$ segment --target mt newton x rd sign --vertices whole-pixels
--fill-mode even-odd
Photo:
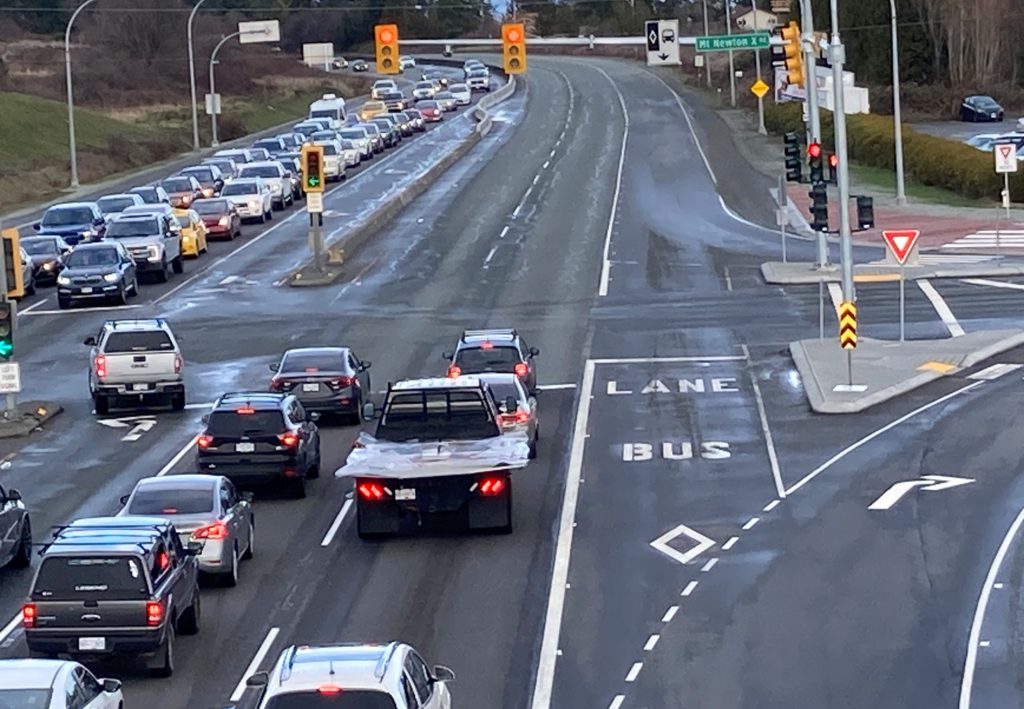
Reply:
[[[724,35],[716,36],[696,37],[696,51],[701,52],[707,52],[752,49],[765,49],[770,47],[770,34],[762,32],[757,33]]]

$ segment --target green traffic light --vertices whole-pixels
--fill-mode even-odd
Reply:
[[[318,176],[312,175],[307,178],[307,185],[310,187],[315,187],[319,185],[319,180]]]
[[[13,343],[9,340],[3,339],[5,340],[0,340],[0,357],[8,359],[12,356],[13,352]]]

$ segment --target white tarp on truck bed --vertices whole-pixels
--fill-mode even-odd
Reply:
[[[349,455],[345,465],[335,472],[335,477],[373,477],[407,479],[470,474],[499,469],[512,469],[524,467],[528,464],[529,446],[526,433],[510,433],[483,440],[397,443],[380,441],[363,431],[357,440],[358,444]]]

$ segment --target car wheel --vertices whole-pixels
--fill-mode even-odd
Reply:
[[[273,213],[273,209],[271,206],[271,208],[267,213],[267,219],[268,221],[272,221],[274,217]]]
[[[237,543],[232,546],[231,557],[231,565],[227,573],[222,574],[220,580],[222,586],[229,587],[233,587],[237,586],[239,578],[239,556]]]
[[[536,459],[538,450],[538,445],[537,436],[535,436],[529,445],[528,459]]]
[[[122,286],[120,289],[116,300],[119,305],[127,305],[128,299],[128,293],[126,287]]]
[[[35,279],[33,277],[25,288],[25,295],[35,295],[36,291]]]
[[[161,269],[157,274],[157,281],[160,283],[167,283],[170,278],[170,267],[168,263],[164,262]]]
[[[184,266],[183,257],[179,254],[172,262],[172,266],[174,273],[178,274],[182,274],[184,271]]]
[[[249,526],[248,546],[241,559],[248,560],[254,558],[255,542],[255,534],[254,519],[250,517]]]
[[[32,538],[31,525],[27,516],[21,532],[19,546],[9,565],[14,568],[26,568],[30,566],[32,553]]]
[[[58,305],[59,309],[63,310],[67,309],[71,307],[71,302],[70,298],[64,298],[58,297]]]
[[[109,397],[102,394],[94,394],[93,398],[94,402],[94,407],[97,415],[107,415],[109,412]]]
[[[152,668],[151,672],[154,676],[166,678],[172,676],[174,672],[174,631],[173,624],[170,624],[167,630],[167,636],[164,643],[160,664]]]
[[[188,608],[178,621],[179,631],[186,635],[195,635],[199,633],[201,625],[201,597],[198,582],[194,589],[192,605]]]
[[[138,276],[137,278],[137,274],[133,279],[133,281],[130,290],[130,296],[137,296],[139,293]]]

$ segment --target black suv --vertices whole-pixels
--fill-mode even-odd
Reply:
[[[307,413],[297,398],[288,393],[240,392],[223,394],[215,404],[211,413],[204,416],[205,429],[197,439],[197,466],[201,472],[224,475],[238,485],[269,483],[284,480],[299,498],[305,495],[305,480],[320,477],[320,432],[315,422],[320,417],[316,412]]]
[[[36,657],[55,657],[60,654],[89,659],[119,655],[147,658],[152,672],[158,676],[170,676],[174,670],[174,634],[194,634],[199,631],[200,617],[199,573],[195,556],[203,549],[200,542],[192,542],[184,549],[172,523],[161,517],[127,516],[81,519],[56,530],[53,541],[41,551],[42,559],[21,614],[29,652]]]
[[[527,346],[526,342],[515,329],[488,329],[486,330],[468,330],[464,331],[454,352],[445,352],[442,357],[449,362],[447,374],[448,378],[483,373],[515,373],[531,395],[537,394],[537,378],[535,358],[541,353],[537,348]]]

